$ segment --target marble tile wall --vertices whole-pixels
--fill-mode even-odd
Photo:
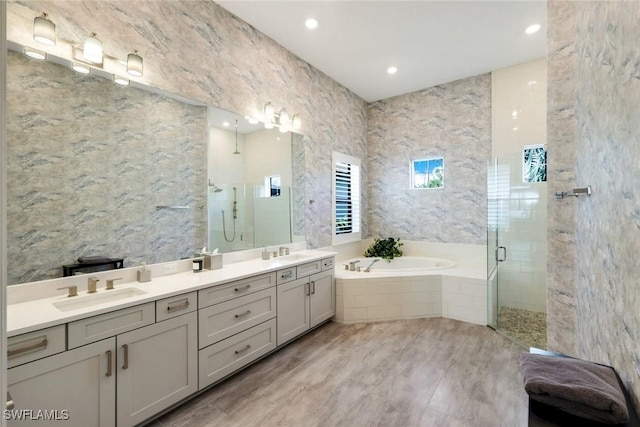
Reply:
[[[555,228],[550,228],[550,263],[549,272],[553,274],[554,290],[549,296],[556,324],[553,330],[554,347],[562,349],[562,341],[572,343],[578,356],[614,366],[631,392],[636,408],[640,408],[640,317],[638,310],[640,299],[640,266],[637,261],[640,245],[640,212],[638,208],[640,173],[638,162],[640,155],[640,55],[636,42],[640,37],[640,2],[577,2],[549,1],[550,28],[556,28],[549,39],[554,67],[549,76],[550,92],[566,106],[560,110],[558,102],[550,116],[549,135],[556,137],[556,149],[566,152],[559,160],[554,172],[558,179],[573,181],[579,186],[593,185],[593,196],[569,200],[563,200],[549,206],[549,213],[554,219]],[[568,223],[559,227],[565,217]],[[575,252],[569,250],[574,242]]]
[[[187,104],[131,87],[120,87],[103,78],[79,75],[67,67],[49,62],[35,61],[12,51],[8,55],[7,125],[8,283],[12,284],[61,277],[63,265],[76,263],[79,256],[101,255],[125,259],[125,268],[142,262],[153,263],[191,256],[195,248],[206,245],[206,145],[207,125],[206,108]],[[155,209],[159,205],[189,205],[189,210]]]
[[[8,2],[8,38],[25,44],[33,44],[31,35],[33,18],[45,10],[56,24],[59,37],[79,41],[93,31],[102,37],[105,51],[111,56],[123,58],[134,48],[145,58],[145,74],[141,81],[151,86],[241,114],[253,116],[260,114],[266,101],[286,108],[290,113],[299,113],[304,123],[300,133],[304,134],[305,235],[310,247],[328,246],[331,242],[331,151],[336,151],[366,159],[366,102],[246,23],[211,1],[85,1],[38,1],[23,0]],[[363,182],[367,183],[367,169],[363,164]],[[368,224],[363,220],[363,233],[367,236]],[[363,209],[367,210],[368,200],[364,193]]]
[[[487,204],[486,163],[491,153],[491,75],[485,74],[369,104],[368,133],[369,153],[370,235],[375,236],[392,236],[408,240],[476,244],[486,244]],[[410,161],[417,158],[444,157],[444,189],[415,190],[410,189]]]

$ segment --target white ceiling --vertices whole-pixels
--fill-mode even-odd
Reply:
[[[292,52],[369,102],[407,93],[540,58],[546,56],[546,0],[532,1],[365,1],[244,1],[217,1],[223,7],[261,31]],[[525,35],[524,29],[532,23],[541,23],[542,29],[534,35]],[[304,23],[311,16],[320,22],[316,30],[308,30]],[[395,75],[388,75],[386,69],[393,64],[399,69]]]

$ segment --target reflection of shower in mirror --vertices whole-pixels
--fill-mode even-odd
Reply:
[[[237,208],[237,188],[233,187],[234,194],[233,209],[233,234],[231,238],[227,238],[225,219],[225,212],[226,211],[222,210],[222,217],[223,233],[224,237],[227,242],[234,242],[236,235],[236,222],[238,209]],[[218,190],[222,191],[221,189]]]
[[[223,189],[218,187],[218,186],[211,182],[211,180],[210,179],[208,184],[210,188],[211,186],[214,193],[218,193],[223,191]]]

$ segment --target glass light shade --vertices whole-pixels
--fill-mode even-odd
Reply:
[[[39,60],[43,60],[46,59],[46,53],[38,50],[27,47],[24,47],[24,54],[29,57],[33,59]]]
[[[127,55],[127,73],[133,76],[137,77],[141,77],[143,74],[143,58],[135,52]]]
[[[280,112],[279,117],[279,123],[281,127],[284,126],[288,128],[290,123],[290,117],[288,112],[283,108]]]
[[[102,42],[96,38],[96,34],[92,33],[90,37],[85,40],[83,51],[83,55],[86,60],[93,63],[98,64],[102,63],[103,59],[103,51]]]
[[[114,74],[113,79],[114,83],[118,85],[125,86],[126,86],[130,85],[130,81],[128,79],[115,75]]]
[[[90,73],[90,67],[87,65],[77,62],[72,62],[72,69],[77,72],[81,74],[86,74]]]
[[[269,101],[266,105],[265,103],[264,112],[264,117],[265,121],[269,122],[273,122],[275,115],[275,111],[273,106]]]
[[[40,43],[47,46],[53,46],[56,44],[55,25],[52,21],[48,19],[45,12],[41,17],[37,17],[34,19],[33,38],[36,42]]]
[[[292,119],[292,124],[293,128],[297,130],[301,129],[302,125],[302,121],[299,115],[294,115]]]

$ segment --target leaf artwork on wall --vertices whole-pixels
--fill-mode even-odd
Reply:
[[[540,146],[526,147],[523,151],[523,182],[527,183],[536,182],[547,182],[547,153],[546,146],[542,145]]]

